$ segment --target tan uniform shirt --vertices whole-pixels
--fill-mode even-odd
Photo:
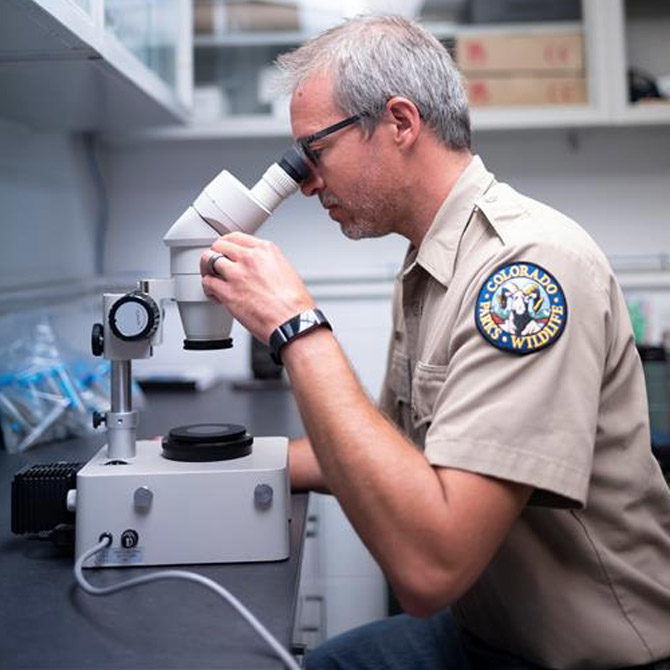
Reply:
[[[424,452],[430,464],[470,471],[531,485],[536,491],[489,566],[453,609],[463,626],[488,643],[542,665],[557,668],[610,668],[643,663],[670,656],[670,492],[651,453],[645,387],[624,298],[606,258],[583,229],[566,217],[496,181],[476,156],[443,204],[418,251],[410,247],[394,296],[394,328],[381,407]]]

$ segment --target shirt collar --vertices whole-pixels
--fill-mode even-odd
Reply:
[[[461,175],[436,214],[418,250],[410,246],[402,273],[405,277],[417,263],[438,281],[446,287],[452,279],[459,242],[471,216],[475,202],[495,181],[494,175],[487,170],[479,156],[475,155]]]

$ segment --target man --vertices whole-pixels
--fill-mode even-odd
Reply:
[[[309,438],[290,445],[292,486],[331,491],[384,571],[407,615],[374,624],[329,641],[306,658],[308,668],[440,668],[444,667],[567,668],[663,667],[656,661],[670,657],[670,494],[650,451],[644,381],[621,291],[603,254],[577,223],[499,182],[470,151],[469,117],[460,77],[442,45],[417,25],[395,17],[359,17],[327,32],[279,60],[292,91],[291,126],[313,170],[301,189],[306,196],[316,195],[351,239],[398,233],[411,242],[394,297],[394,326],[380,410],[367,398],[329,328],[311,326],[280,349]],[[238,233],[221,237],[202,258],[203,287],[261,341],[277,344],[277,327],[306,312],[303,323],[315,324],[314,302],[293,268],[273,244]],[[515,299],[524,322],[523,329],[512,325]],[[207,272],[212,253],[222,255]]]

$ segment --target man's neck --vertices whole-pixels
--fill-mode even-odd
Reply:
[[[440,208],[471,161],[474,156],[468,151],[461,152],[447,151],[437,151],[432,155],[427,155],[423,165],[417,167],[417,174],[428,175],[436,175],[432,178],[425,176],[421,178],[421,187],[412,189],[412,203],[411,224],[403,233],[415,247],[419,247]]]

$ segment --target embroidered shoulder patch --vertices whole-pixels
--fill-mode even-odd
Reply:
[[[482,336],[495,347],[507,352],[523,355],[541,350],[556,342],[564,330],[567,321],[568,307],[562,288],[554,276],[538,265],[528,262],[515,262],[501,266],[487,278],[480,290],[475,309],[475,318],[477,327]]]

